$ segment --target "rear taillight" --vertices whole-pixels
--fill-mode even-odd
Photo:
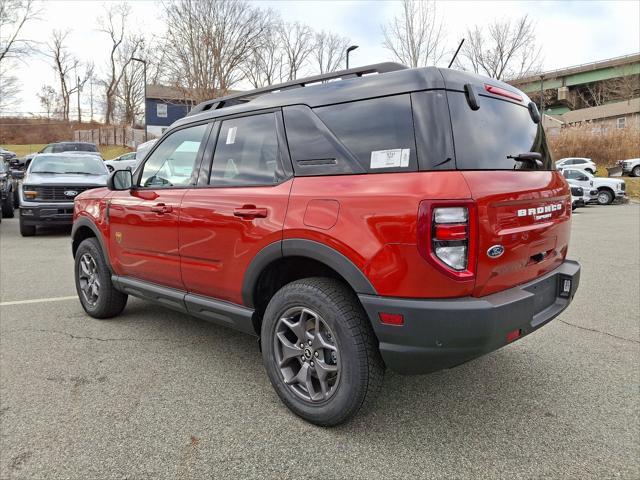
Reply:
[[[471,201],[443,201],[437,202],[425,201],[420,204],[418,224],[418,247],[422,256],[438,268],[454,278],[461,280],[467,280],[475,275],[477,224],[475,204]]]

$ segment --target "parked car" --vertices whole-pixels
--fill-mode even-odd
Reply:
[[[74,199],[81,192],[106,185],[108,172],[101,158],[90,153],[81,154],[71,153],[37,154],[32,160],[28,168],[20,190],[20,232],[22,236],[33,236],[36,232],[36,227],[44,225],[63,225],[72,223]]]
[[[93,318],[109,318],[120,314],[131,294],[259,337],[264,366],[277,394],[293,412],[312,423],[328,426],[345,421],[376,395],[386,367],[402,373],[426,373],[453,367],[513,342],[548,323],[569,305],[579,284],[580,265],[565,258],[570,235],[571,201],[570,188],[552,163],[537,108],[524,93],[507,84],[465,72],[434,68],[411,69],[395,64],[382,64],[327,74],[212,100],[194,107],[190,115],[176,122],[152,148],[135,172],[120,169],[111,174],[107,188],[84,192],[76,198],[72,233],[77,293],[84,310]]]
[[[590,200],[601,205],[606,205],[610,204],[615,200],[622,200],[626,198],[626,183],[622,180],[610,178],[596,177],[590,173],[584,170],[579,170],[571,168],[559,169],[565,178],[573,184],[580,186],[589,191],[596,189],[598,193],[596,197]]]
[[[572,157],[570,158],[564,158],[556,161],[556,168],[569,168],[581,170],[584,170],[592,174],[595,174],[597,170],[596,164],[588,158],[580,158]]]
[[[15,159],[12,165],[17,168],[27,168],[31,160],[39,153],[53,153],[76,152],[82,152],[95,153],[99,155],[101,154],[95,143],[83,142],[54,142],[56,143],[51,143],[42,148],[39,152],[29,154],[21,159]]]
[[[572,211],[580,207],[584,207],[586,205],[584,199],[584,192],[583,187],[570,185],[572,205]]]
[[[14,218],[15,199],[15,195],[18,189],[18,184],[15,178],[12,176],[7,164],[3,161],[0,161],[0,201],[2,216],[6,218]]]
[[[0,147],[0,161],[4,162],[8,162],[12,159],[16,157],[16,153],[12,151],[4,149],[5,148]]]
[[[622,175],[627,174],[634,177],[640,177],[640,158],[634,158],[632,159],[622,160],[618,162],[622,169]]]
[[[127,169],[134,170],[137,163],[136,156],[136,152],[129,152],[107,161],[105,161],[105,165],[110,172],[121,169]]]
[[[148,153],[158,140],[159,139],[153,139],[138,145],[136,152],[136,159],[138,163],[145,158],[146,154]]]

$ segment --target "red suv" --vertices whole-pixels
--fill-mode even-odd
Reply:
[[[425,373],[456,366],[521,338],[549,322],[569,305],[578,287],[580,266],[566,258],[570,233],[571,201],[569,186],[553,166],[536,106],[521,92],[502,82],[452,70],[433,68],[408,69],[396,64],[380,64],[306,79],[220,98],[199,105],[163,135],[133,174],[125,170],[113,172],[107,188],[89,190],[76,197],[72,237],[77,291],[84,310],[94,318],[109,318],[121,313],[130,294],[259,337],[264,365],[277,394],[292,411],[314,424],[333,426],[353,416],[380,388],[385,367],[403,373]]]

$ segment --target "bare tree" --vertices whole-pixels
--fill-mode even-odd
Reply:
[[[38,18],[40,11],[33,0],[0,0],[0,111],[17,106],[20,83],[19,79],[10,73],[14,62],[19,61],[24,61],[27,56],[32,53],[34,42],[22,37],[23,27],[29,22]]]
[[[402,13],[382,28],[384,39],[383,46],[389,50],[398,61],[411,67],[420,67],[437,64],[442,58],[445,52],[443,46],[444,38],[442,18],[438,17],[435,0],[402,0]]]
[[[144,85],[143,66],[137,62],[132,62],[124,72],[117,90],[118,103],[121,111],[120,114],[122,122],[129,125],[134,126],[137,120],[142,114],[144,110]]]
[[[338,35],[331,32],[323,31],[315,34],[315,43],[312,55],[319,70],[319,74],[329,73],[340,69],[345,59],[346,51],[349,41],[347,38]]]
[[[37,94],[40,104],[46,113],[48,119],[50,119],[56,108],[58,101],[58,96],[56,90],[50,85],[43,85],[39,93]]]
[[[107,6],[105,12],[105,16],[100,19],[101,26],[99,30],[107,34],[111,42],[107,76],[104,81],[105,89],[105,120],[107,124],[113,122],[114,118],[116,97],[119,84],[128,66],[131,62],[131,57],[135,55],[143,43],[142,35],[128,34],[127,19],[131,11],[130,5],[123,3]]]
[[[496,20],[489,24],[485,32],[485,27],[476,26],[467,30],[467,37],[456,63],[458,67],[470,70],[500,80],[518,78],[536,73],[540,68],[541,63],[540,58],[541,48],[536,45],[536,32],[534,23],[526,15],[514,21],[508,20]]]
[[[48,53],[52,60],[54,68],[57,74],[60,88],[60,94],[62,106],[62,118],[69,121],[70,98],[71,94],[75,92],[76,88],[72,86],[73,82],[70,76],[72,72],[77,71],[80,61],[69,53],[65,43],[69,32],[65,31],[54,30],[48,47],[49,53]]]
[[[278,29],[286,63],[286,80],[295,80],[307,61],[314,48],[314,38],[313,31],[307,26],[298,22],[292,23],[280,22]]]
[[[18,78],[14,76],[3,73],[4,64],[0,64],[0,113],[8,110],[17,106],[18,102],[18,95],[20,92],[20,88]]]
[[[213,0],[178,0],[164,5],[167,30],[166,53],[171,60],[166,66],[175,86],[183,89],[194,101],[202,101],[224,93],[244,77],[243,65],[264,40],[264,35],[270,24],[270,12],[254,7],[242,0],[217,1]]]
[[[21,36],[22,29],[28,22],[38,18],[40,11],[33,0],[0,0],[0,62],[13,58],[18,59],[31,53],[33,48],[33,42]]]
[[[264,38],[260,45],[253,50],[242,68],[246,78],[254,88],[259,88],[281,82],[283,79],[284,70],[286,67],[282,45],[277,23],[273,23],[269,28],[265,30]]]

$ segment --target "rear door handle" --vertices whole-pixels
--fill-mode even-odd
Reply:
[[[234,216],[236,216],[244,219],[267,218],[267,208],[259,208],[254,205],[245,205],[241,208],[234,209]]]
[[[159,203],[151,207],[151,211],[159,214],[163,214],[172,212],[172,206],[169,206],[163,203]]]

